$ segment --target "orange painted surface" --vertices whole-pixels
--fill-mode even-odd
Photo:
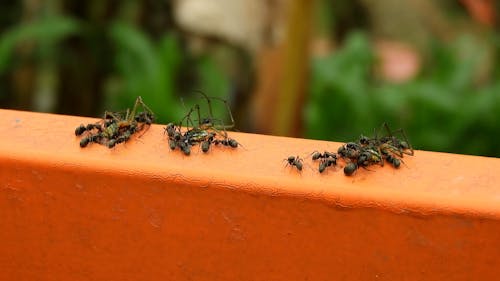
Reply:
[[[404,157],[406,165],[397,170],[390,167],[372,167],[373,171],[359,170],[354,177],[346,177],[340,168],[320,174],[316,172],[317,165],[306,158],[302,174],[284,164],[283,159],[291,155],[305,157],[314,150],[336,150],[340,143],[238,133],[231,133],[245,148],[215,148],[206,155],[195,147],[188,158],[179,151],[170,151],[161,126],[155,125],[143,136],[111,150],[96,144],[81,150],[73,131],[78,124],[91,122],[89,118],[0,110],[0,280],[496,280],[500,274],[500,159],[418,151],[411,157]]]

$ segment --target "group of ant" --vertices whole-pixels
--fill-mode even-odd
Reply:
[[[237,148],[239,144],[237,141],[228,137],[227,130],[234,127],[234,120],[226,100],[214,97],[209,97],[203,93],[199,92],[207,103],[209,116],[205,117],[201,117],[200,106],[197,104],[190,109],[180,122],[167,124],[165,128],[165,132],[168,136],[169,146],[172,151],[178,148],[186,155],[190,155],[191,147],[196,144],[201,144],[202,151],[206,153],[210,150],[211,145],[221,145],[233,148]],[[91,143],[97,143],[112,148],[118,144],[128,141],[134,134],[146,129],[154,122],[155,116],[149,107],[145,105],[140,96],[136,99],[133,109],[122,112],[110,112],[106,111],[103,119],[97,122],[84,125],[82,124],[75,129],[75,136],[82,136],[80,143],[80,147],[85,147]],[[225,125],[222,120],[213,117],[212,108],[212,99],[223,101],[229,113],[231,120],[231,124]]]
[[[318,170],[322,174],[329,166],[336,166],[339,159],[342,159],[345,163],[344,170],[344,174],[348,176],[353,175],[360,167],[368,170],[368,166],[375,165],[384,166],[385,161],[389,163],[396,169],[400,167],[401,163],[404,163],[402,159],[404,155],[414,155],[414,151],[408,140],[404,131],[400,129],[392,131],[385,122],[377,133],[377,130],[374,137],[370,138],[362,135],[356,142],[349,142],[339,147],[336,153],[326,151],[322,153],[315,151],[311,153],[313,161],[320,160]],[[298,156],[290,156],[283,161],[287,161],[287,165],[295,166],[301,172],[303,165],[303,159]],[[379,133],[385,129],[385,134],[379,136]]]
[[[409,142],[404,131],[400,129],[392,131],[385,122],[380,129],[375,132],[375,136],[371,138],[362,135],[356,142],[349,142],[339,147],[336,153],[326,151],[322,153],[315,151],[311,153],[313,161],[319,161],[318,172],[323,173],[328,167],[335,166],[341,158],[345,164],[344,171],[345,175],[353,175],[360,167],[368,170],[368,166],[375,165],[383,166],[386,161],[396,168],[400,167],[404,155],[413,155],[414,151]],[[209,97],[203,93],[199,92],[206,101],[208,110],[208,116],[202,117],[200,106],[196,104],[188,110],[188,112],[179,122],[167,124],[164,130],[167,136],[170,149],[175,151],[178,147],[185,155],[190,155],[192,146],[200,143],[201,149],[205,154],[209,151],[212,145],[221,145],[234,148],[242,145],[228,136],[227,130],[234,127],[234,120],[226,100],[214,97]],[[106,111],[102,120],[85,125],[82,124],[75,129],[75,136],[81,136],[80,147],[85,147],[91,143],[97,143],[112,148],[121,143],[128,141],[132,135],[148,128],[154,121],[155,117],[152,111],[144,103],[141,97],[137,97],[133,109],[120,112],[112,112]],[[212,111],[212,100],[220,100],[225,104],[232,124],[226,124],[220,119],[214,118]],[[284,160],[287,164],[296,167],[300,172],[303,167],[303,159],[298,156],[291,156]],[[380,134],[383,130],[386,133]]]
[[[191,147],[196,144],[201,144],[201,148],[204,153],[207,153],[212,145],[221,145],[233,148],[237,148],[239,144],[236,140],[228,137],[227,130],[234,127],[234,120],[226,100],[219,98],[206,96],[203,92],[199,92],[206,101],[208,109],[208,117],[201,117],[200,107],[197,103],[190,109],[180,122],[176,123],[169,123],[165,128],[169,141],[169,146],[172,151],[178,148],[186,155],[190,155]],[[220,100],[225,104],[231,120],[231,124],[224,124],[222,119],[213,118],[211,99]],[[196,119],[193,118],[192,114],[195,114]]]
[[[154,121],[155,117],[153,113],[144,103],[141,97],[138,97],[131,112],[128,108],[125,112],[110,112],[106,111],[102,120],[98,122],[92,123],[85,125],[82,124],[75,129],[75,136],[83,136],[80,142],[80,147],[85,147],[91,143],[97,143],[112,148],[118,144],[123,143],[129,140],[133,134],[141,131],[145,128],[150,126]],[[138,111],[141,107],[142,111]]]

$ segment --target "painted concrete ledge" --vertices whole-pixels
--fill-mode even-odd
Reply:
[[[500,274],[500,159],[420,151],[404,159],[406,164],[398,170],[389,167],[373,167],[373,171],[359,170],[354,177],[345,177],[341,169],[330,169],[322,175],[316,172],[317,164],[306,158],[302,174],[284,164],[283,159],[291,155],[305,157],[314,150],[336,150],[340,143],[237,133],[231,133],[245,148],[215,148],[206,155],[195,147],[188,158],[178,151],[170,151],[161,125],[153,125],[146,134],[111,150],[97,144],[81,149],[74,134],[75,126],[95,120],[87,118],[6,110],[0,111],[0,280],[496,280]]]

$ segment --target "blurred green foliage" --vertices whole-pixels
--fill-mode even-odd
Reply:
[[[133,104],[136,96],[142,96],[159,120],[172,120],[182,114],[182,108],[178,107],[179,101],[175,95],[176,89],[175,81],[182,55],[175,36],[167,34],[160,38],[156,44],[149,39],[145,34],[130,24],[117,22],[111,25],[109,32],[109,36],[114,46],[114,62],[117,87],[113,87],[113,92],[109,93],[107,103],[110,108],[125,108]]]
[[[384,122],[388,122],[392,128],[404,128],[414,147],[419,149],[500,157],[500,148],[497,144],[500,134],[500,79],[494,79],[487,85],[476,86],[474,70],[479,62],[476,56],[462,57],[459,50],[472,47],[469,38],[461,38],[450,44],[436,44],[431,53],[432,68],[412,81],[401,84],[395,84],[378,81],[372,73],[376,63],[371,46],[366,36],[361,33],[353,33],[347,39],[343,48],[327,57],[313,61],[310,90],[310,99],[305,112],[307,137],[340,141],[348,141],[356,139],[360,134],[370,134]]]
[[[25,23],[17,25],[2,33],[0,39],[0,74],[4,73],[12,63],[12,59],[15,49],[19,44],[28,42],[37,43],[41,46],[38,50],[41,51],[36,55],[43,58],[47,51],[52,52],[56,52],[57,45],[64,39],[77,33],[80,28],[80,24],[76,20],[61,16],[56,16],[54,17],[43,17],[39,20],[35,22]]]
[[[252,63],[233,63],[239,59],[243,61],[252,56],[225,42],[218,41],[196,54],[189,51],[185,34],[173,24],[169,1],[126,1],[117,9],[113,2],[94,1],[74,3],[70,1],[49,1],[30,16],[32,2],[14,2],[0,13],[0,102],[2,106],[27,110],[38,110],[33,100],[43,92],[51,92],[57,104],[51,106],[54,112],[76,115],[100,116],[104,110],[116,111],[131,107],[136,97],[141,96],[157,115],[157,123],[166,123],[181,119],[191,105],[205,103],[195,91],[200,89],[208,95],[235,101],[235,92],[250,92],[254,90],[251,79],[240,78],[251,72]],[[500,148],[495,144],[500,134],[500,61],[492,62],[493,68],[487,71],[481,71],[484,52],[472,38],[463,36],[449,43],[435,42],[428,51],[427,64],[418,78],[399,84],[380,81],[375,75],[376,59],[367,34],[352,31],[353,27],[369,28],[369,22],[361,11],[362,2],[321,1],[324,5],[316,12],[320,34],[327,37],[334,33],[339,38],[328,38],[333,42],[344,40],[342,47],[327,57],[312,59],[309,99],[305,105],[305,137],[341,141],[353,140],[361,134],[370,134],[384,122],[388,122],[393,128],[404,128],[414,146],[419,149],[494,156],[500,157]],[[228,120],[227,111],[223,103],[214,99],[213,109],[216,116]],[[496,55],[500,57],[500,37],[497,33],[489,36]],[[247,114],[243,105],[231,104],[242,112],[232,112],[243,119]],[[246,71],[228,71],[242,66],[247,67]],[[477,79],[480,72],[488,73],[486,78]]]
[[[212,97],[227,98],[229,87],[229,80],[213,59],[207,55],[191,56],[181,49],[180,40],[175,33],[166,33],[156,40],[151,39],[148,35],[131,24],[120,22],[115,22],[110,26],[109,35],[114,51],[114,62],[115,86],[106,93],[107,100],[106,105],[110,108],[124,108],[132,104],[137,96],[142,96],[144,101],[148,103],[155,114],[159,123],[165,123],[181,119],[189,108],[196,104],[200,104],[202,113],[207,111],[206,103],[196,91],[201,91]],[[187,70],[195,73],[195,77],[189,81],[180,81],[183,64],[188,64],[191,69]],[[224,119],[226,108],[219,103],[213,103],[214,115]],[[182,86],[182,82],[192,84]],[[186,92],[181,92],[180,88],[184,88]]]
[[[106,104],[111,108],[125,108],[133,103],[137,96],[142,96],[156,115],[158,123],[166,123],[176,120],[180,120],[186,113],[186,109],[197,103],[201,105],[203,110],[207,110],[205,103],[196,92],[201,90],[209,96],[225,98],[228,92],[229,81],[216,64],[209,56],[200,56],[195,58],[191,66],[197,73],[197,83],[190,86],[187,93],[179,94],[179,75],[183,61],[187,62],[179,44],[179,39],[173,34],[167,33],[158,40],[154,42],[134,26],[126,23],[114,23],[110,29],[110,37],[114,46],[115,54],[114,60],[115,64],[116,84],[108,94]],[[224,118],[226,109],[216,102],[213,106],[214,115]]]
[[[198,102],[206,110],[205,103],[196,92],[201,90],[210,96],[228,98],[230,80],[210,54],[192,55],[181,47],[182,41],[175,31],[166,31],[155,38],[139,26],[122,20],[113,20],[103,26],[90,21],[80,21],[70,17],[42,15],[35,20],[10,26],[0,35],[0,82],[9,81],[0,85],[3,103],[8,104],[9,85],[13,84],[13,73],[24,67],[36,73],[32,80],[21,82],[30,84],[37,93],[37,77],[47,76],[47,69],[39,66],[49,60],[58,73],[48,73],[60,77],[60,86],[54,85],[51,90],[55,95],[58,103],[53,111],[66,113],[98,116],[105,110],[122,110],[132,106],[137,96],[141,96],[156,114],[158,123],[166,123],[176,120],[180,120],[190,107]],[[38,110],[33,103],[34,96],[19,103],[18,97],[10,96],[10,102],[14,108],[29,110]],[[224,104],[214,103],[213,107],[214,115],[222,119],[228,119]],[[92,104],[86,107],[93,112],[82,109],[84,104]],[[187,80],[184,72],[189,72]],[[26,50],[19,53],[20,47]]]

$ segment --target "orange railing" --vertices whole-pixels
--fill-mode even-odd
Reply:
[[[420,151],[413,157],[404,157],[405,163],[398,171],[387,165],[359,171],[353,177],[346,177],[340,168],[319,174],[310,158],[304,160],[304,170],[300,173],[292,167],[285,167],[284,158],[291,155],[305,156],[314,150],[336,150],[340,143],[238,133],[230,133],[244,148],[215,148],[206,155],[195,146],[190,156],[185,156],[179,151],[170,151],[161,125],[154,125],[142,136],[110,149],[95,144],[81,150],[74,134],[75,126],[92,121],[88,118],[5,110],[0,110],[0,242],[0,280],[474,280],[495,280],[500,274],[498,264],[500,248],[500,159]]]

